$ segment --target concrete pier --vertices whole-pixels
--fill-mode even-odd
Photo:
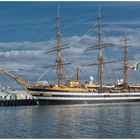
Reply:
[[[25,91],[1,91],[0,94],[0,107],[3,106],[24,106],[33,105],[37,105],[39,104],[36,98],[29,94]]]

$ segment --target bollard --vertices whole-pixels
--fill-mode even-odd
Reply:
[[[10,95],[10,102],[12,99],[12,95]]]
[[[4,100],[6,100],[7,96],[4,96]]]
[[[17,100],[17,95],[15,95],[15,100]]]

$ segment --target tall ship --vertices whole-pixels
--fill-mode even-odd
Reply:
[[[127,82],[128,78],[128,72],[130,68],[128,65],[128,61],[129,59],[127,55],[127,40],[125,35],[125,46],[124,44],[125,52],[125,57],[124,59],[120,59],[119,61],[124,61],[124,76],[123,80],[119,83],[111,85],[104,85],[103,82],[103,65],[107,63],[116,63],[119,60],[110,61],[105,61],[103,55],[103,48],[105,48],[109,46],[109,44],[103,44],[102,39],[102,31],[100,10],[99,8],[98,15],[98,45],[87,48],[86,51],[89,51],[97,49],[98,51],[98,62],[93,64],[86,64],[86,66],[89,66],[98,65],[98,85],[95,84],[91,81],[93,81],[92,77],[90,77],[90,81],[87,83],[81,83],[80,80],[80,70],[78,67],[76,72],[78,77],[74,80],[69,78],[65,82],[63,81],[64,77],[64,67],[69,63],[64,63],[62,57],[62,51],[63,49],[67,49],[67,47],[62,47],[61,44],[60,23],[60,19],[59,8],[58,6],[57,25],[57,47],[53,48],[49,51],[57,51],[56,65],[52,65],[56,67],[56,74],[57,80],[56,84],[52,85],[47,84],[45,85],[40,83],[34,84],[30,84],[25,81],[19,76],[13,74],[6,69],[1,67],[0,71],[8,75],[22,85],[23,85],[25,90],[38,99],[40,105],[51,105],[72,104],[85,104],[104,103],[125,102],[129,102],[140,101],[140,85],[138,84],[128,84]]]

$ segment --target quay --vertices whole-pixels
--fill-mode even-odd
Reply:
[[[23,91],[1,91],[0,94],[0,107],[5,106],[26,106],[35,105],[39,105],[39,103],[37,99],[33,96],[28,93],[29,92]]]

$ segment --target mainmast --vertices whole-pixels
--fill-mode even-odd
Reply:
[[[98,59],[99,63],[98,68],[98,76],[99,88],[99,92],[102,92],[103,78],[103,64],[104,60],[103,58],[102,43],[102,37],[101,24],[101,20],[100,9],[99,7],[98,16],[98,42],[99,54]]]
[[[59,87],[62,83],[63,75],[62,61],[61,46],[61,41],[60,26],[60,9],[58,4],[57,18],[57,28],[56,26],[57,32],[58,45],[57,48],[58,46],[57,52],[57,56],[56,61],[58,66],[57,67],[57,83]]]
[[[98,58],[98,63],[88,64],[85,66],[89,66],[98,65],[98,78],[99,90],[98,92],[102,93],[103,91],[103,64],[108,63],[116,62],[117,61],[112,61],[104,62],[103,53],[103,48],[109,47],[111,44],[109,43],[104,43],[103,45],[102,40],[102,35],[101,24],[101,20],[100,7],[98,10],[98,45],[94,46],[92,46],[88,48],[84,51],[88,52],[87,51],[97,50],[99,51]]]
[[[128,40],[126,36],[126,33],[125,35],[124,44],[125,42],[124,50],[125,48],[124,53],[124,74],[123,78],[124,76],[123,80],[124,78],[124,83],[127,83],[128,81],[128,68],[129,70],[128,63],[128,49],[127,40]]]
[[[82,65],[85,66],[91,66],[98,65],[98,78],[99,90],[98,92],[102,93],[103,91],[103,65],[105,64],[116,63],[122,61],[124,61],[124,79],[125,83],[127,82],[128,78],[128,59],[129,61],[127,49],[128,48],[127,44],[127,40],[125,35],[125,58],[121,59],[123,58],[117,60],[105,61],[104,62],[103,52],[103,48],[106,48],[114,44],[110,43],[103,43],[102,40],[102,33],[101,26],[102,28],[101,22],[101,18],[100,9],[99,7],[98,14],[98,45],[89,47],[85,50],[85,52],[94,50],[98,50],[99,51],[98,58],[98,62],[90,64]]]

